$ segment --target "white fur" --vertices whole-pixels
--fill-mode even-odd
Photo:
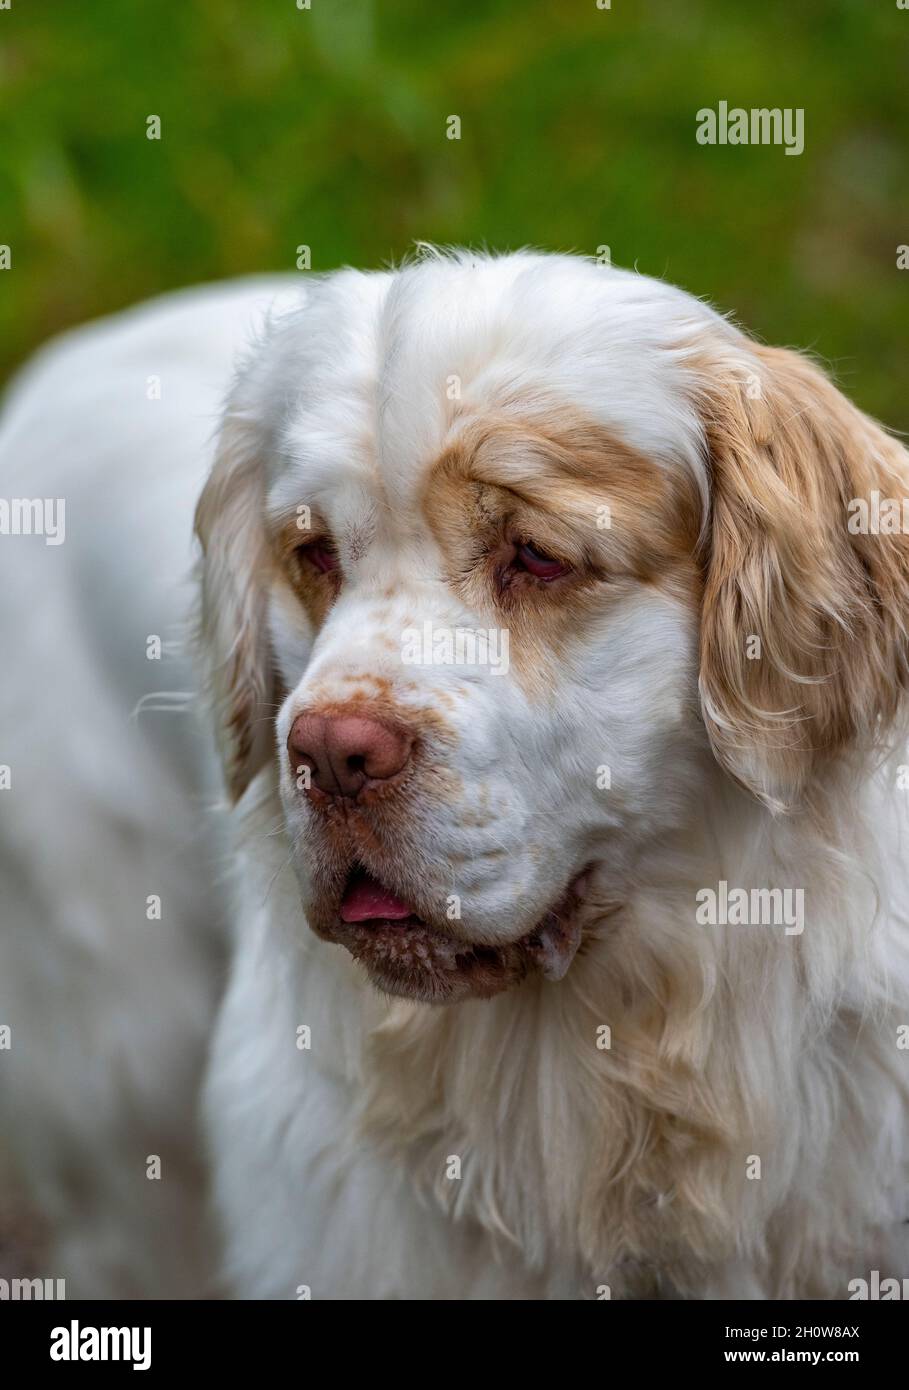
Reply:
[[[471,417],[554,400],[576,406],[664,468],[692,475],[706,504],[710,490],[691,350],[704,331],[740,343],[738,332],[689,295],[649,279],[565,257],[475,257],[463,252],[376,276],[347,271],[315,282],[275,315],[247,356],[230,398],[225,434],[241,429],[232,560],[215,574],[225,591],[221,628],[255,627],[256,661],[267,660],[266,623],[276,671],[253,673],[261,730],[271,728],[273,689],[284,687],[273,744],[231,816],[210,821],[213,839],[228,833],[234,953],[213,1044],[204,1103],[228,1291],[247,1298],[494,1298],[680,1295],[695,1297],[845,1297],[851,1277],[906,1274],[909,1080],[896,1029],[909,1021],[909,974],[901,884],[903,802],[892,759],[877,770],[859,757],[836,764],[813,811],[780,819],[732,782],[712,759],[697,700],[697,611],[657,586],[620,585],[598,622],[567,638],[542,697],[518,676],[399,665],[400,631],[411,624],[486,626],[446,585],[441,554],[418,500],[426,469]],[[458,794],[417,785],[396,836],[393,867],[399,886],[436,903],[457,892],[469,930],[489,944],[516,940],[592,858],[597,866],[585,913],[585,947],[559,984],[535,978],[492,999],[438,1007],[381,997],[343,950],[312,935],[302,914],[319,850],[319,828],[295,788],[284,749],[295,714],[367,677],[391,681],[399,708],[443,710],[453,736],[427,751]],[[29,855],[50,827],[83,853],[149,883],[112,828],[128,811],[164,842],[181,796],[200,795],[210,773],[179,758],[180,793],[131,796],[137,751],[123,732],[115,745],[87,695],[72,721],[94,731],[94,787],[65,766],[59,780],[74,803],[55,808],[31,789],[19,841]],[[204,467],[203,428],[181,410],[168,443],[149,420],[118,419],[110,397],[124,329],[110,327],[74,347],[57,373],[100,382],[105,395],[85,429],[92,448],[126,440],[131,479],[117,514],[143,484],[142,517],[153,553],[177,524],[185,534]],[[346,570],[343,591],[318,635],[289,593],[254,567],[262,508],[279,513],[303,500],[327,514]],[[260,296],[255,289],[184,300],[198,336],[182,375],[200,418],[211,414],[213,389]],[[696,924],[695,893],[719,882],[805,888],[805,931]],[[180,927],[151,993],[164,1007],[195,997],[197,1009],[151,1035],[196,1057],[208,1010],[206,985],[179,964],[192,936]],[[62,1031],[76,1037],[90,1012],[115,1052],[142,1011],[110,1018],[110,976],[96,973],[70,1001]],[[182,548],[139,571],[128,525],[115,540],[140,658],[147,621],[137,613],[143,583],[179,574]],[[36,418],[54,383],[33,375],[9,415],[32,460],[47,457],[49,425]],[[210,874],[185,862],[138,893],[138,937],[145,892],[188,893],[193,920],[214,891]],[[65,958],[44,932],[2,975],[6,1009],[18,1010],[36,962]],[[58,1080],[37,1082],[29,1070],[10,1111],[42,1134]],[[166,304],[136,321],[137,334],[178,344],[187,324]],[[17,718],[27,702],[39,732],[58,710],[58,698],[36,692],[36,677],[18,685]],[[105,926],[107,875],[84,876],[86,932]],[[68,1121],[87,1158],[95,1139],[81,1105]],[[107,629],[123,606],[116,594],[99,617],[89,602],[84,619]],[[74,452],[66,438],[57,451],[70,489]],[[63,980],[34,996],[64,1008]],[[87,505],[114,475],[110,468],[84,490]],[[46,894],[46,871],[34,864],[30,892]],[[611,794],[597,790],[596,767],[611,767]],[[65,1073],[67,1095],[81,1095],[79,1067]],[[138,1094],[164,1075],[150,1060]],[[458,412],[445,389],[452,375],[461,384]],[[613,1031],[610,1050],[596,1046],[603,1024]],[[746,1176],[752,1155],[761,1157],[761,1178]],[[79,649],[63,635],[68,670]],[[229,607],[226,585],[246,586]],[[149,687],[143,670],[128,699]]]
[[[199,1078],[222,970],[225,909],[218,820],[208,812],[219,791],[211,738],[189,712],[194,680],[183,649],[188,605],[192,509],[209,465],[220,404],[233,359],[276,296],[275,281],[253,281],[173,296],[69,335],[42,352],[13,386],[0,426],[0,495],[66,499],[64,544],[47,547],[40,536],[0,536],[0,638],[6,675],[0,686],[1,763],[11,766],[12,788],[0,793],[0,1021],[11,1028],[11,1050],[0,1052],[0,1148],[17,1210],[27,1198],[44,1223],[28,1248],[8,1247],[3,1275],[65,1278],[69,1297],[189,1297],[212,1286],[212,1265],[196,1119]],[[167,644],[160,662],[145,659],[150,634]],[[162,897],[161,921],[146,918],[148,895]],[[161,1181],[146,1178],[147,1157],[162,1157]],[[151,375],[161,379],[161,399],[146,397]]]

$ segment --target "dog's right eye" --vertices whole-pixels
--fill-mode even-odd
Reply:
[[[514,568],[522,570],[545,582],[549,582],[570,572],[568,565],[529,543],[526,542],[518,546],[512,564]]]
[[[324,540],[317,540],[299,548],[297,553],[302,564],[308,565],[322,573],[327,573],[339,569],[339,560],[336,549],[330,541]]]

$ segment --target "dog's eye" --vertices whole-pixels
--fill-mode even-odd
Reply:
[[[339,560],[336,549],[330,541],[320,540],[299,548],[299,554],[302,562],[311,566],[320,572],[327,573],[339,568]]]
[[[570,568],[567,564],[549,555],[527,542],[518,546],[512,564],[513,568],[523,570],[544,581],[552,580],[568,573]]]

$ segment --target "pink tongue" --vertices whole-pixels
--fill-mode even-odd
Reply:
[[[353,923],[371,920],[399,920],[415,915],[412,907],[368,875],[357,876],[347,889],[340,907],[340,916],[344,922]]]

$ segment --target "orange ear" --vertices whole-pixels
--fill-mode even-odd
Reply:
[[[222,429],[215,462],[196,509],[195,528],[203,549],[199,570],[200,597],[197,640],[208,694],[215,713],[216,729],[228,789],[236,801],[254,774],[272,753],[272,728],[276,687],[267,626],[267,583],[270,559],[262,521],[264,479],[259,432],[242,416],[228,411]]]
[[[712,507],[701,630],[700,688],[706,725],[718,760],[776,811],[792,808],[824,763],[851,746],[878,742],[897,712],[907,680],[907,620],[909,616],[909,535],[864,533],[856,521],[858,499],[909,497],[909,454],[875,422],[853,407],[815,366],[796,353],[741,342],[736,350],[716,351],[703,376],[703,406],[711,475]]]

